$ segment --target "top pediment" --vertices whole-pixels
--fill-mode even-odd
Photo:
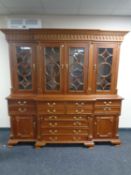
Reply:
[[[9,42],[18,41],[26,42],[30,41],[34,42],[43,41],[49,41],[47,40],[53,41],[57,40],[58,41],[96,41],[108,41],[119,42],[123,41],[124,37],[128,32],[126,31],[106,31],[98,30],[76,29],[29,29],[25,30],[17,29],[2,29],[1,31],[5,33],[6,35],[6,37]]]

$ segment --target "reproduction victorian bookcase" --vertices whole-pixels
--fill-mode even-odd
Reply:
[[[116,145],[121,143],[118,134],[118,128],[122,97],[117,95],[117,82],[120,46],[126,32],[118,31],[85,30],[69,29],[29,29],[25,30],[7,29],[1,30],[6,34],[6,38],[9,44],[10,56],[11,81],[12,83],[11,94],[7,99],[11,125],[11,132],[8,144],[10,147],[20,142],[34,142],[36,147],[40,147],[48,143],[82,143],[89,147],[93,147],[95,142],[110,142]]]

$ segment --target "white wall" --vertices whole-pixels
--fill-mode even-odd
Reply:
[[[8,45],[5,39],[4,33],[3,35],[0,31],[0,127],[9,127],[9,119],[7,109],[7,102],[5,98],[9,95],[10,91],[10,80],[9,63],[9,58]]]
[[[113,30],[122,30],[131,31],[131,17],[117,17],[109,16],[105,17],[99,16],[17,16],[17,18],[21,17],[26,18],[38,18],[42,20],[43,28],[82,28],[92,29]],[[127,128],[131,127],[131,98],[130,85],[131,79],[130,81],[131,69],[130,67],[131,63],[131,34],[128,34],[125,38],[125,39],[121,47],[120,64],[119,69],[118,88],[118,92],[125,100],[123,101],[122,110],[122,114],[120,118],[120,127],[127,127]],[[7,104],[5,98],[9,95],[10,87],[10,82],[9,63],[9,59],[8,46],[4,36],[1,32],[0,35],[0,76],[0,110],[0,127],[9,127],[9,119],[7,111]],[[8,16],[1,16],[0,19],[0,28],[6,28],[6,24],[8,19]],[[13,18],[16,16],[9,16]]]

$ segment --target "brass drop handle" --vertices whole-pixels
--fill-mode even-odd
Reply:
[[[57,130],[50,130],[48,131],[52,134],[55,134],[59,131]]]
[[[49,140],[53,141],[57,141],[59,139],[56,137],[49,137]]]
[[[84,111],[84,109],[79,110],[77,109],[74,111],[77,113],[83,113]]]
[[[74,122],[73,125],[76,126],[81,126],[81,122]]]
[[[58,125],[58,123],[56,122],[54,123],[49,123],[49,126],[54,127]]]
[[[57,116],[49,116],[49,119],[57,119]]]
[[[111,109],[111,107],[104,107],[104,111],[108,111],[106,110],[110,111]]]
[[[74,133],[77,134],[81,133],[81,130],[73,130]]]
[[[28,104],[27,103],[27,101],[18,101],[17,103],[20,105]]]
[[[18,111],[21,112],[26,112],[28,110],[25,108],[18,108]]]
[[[82,116],[74,116],[73,118],[76,120],[82,119]]]
[[[82,138],[78,136],[78,138],[76,135],[76,138],[74,135],[73,140],[80,140]]]
[[[82,102],[80,103],[76,102],[75,105],[79,106],[83,106],[85,104]]]
[[[55,113],[57,111],[54,109],[52,110],[48,109],[47,112],[50,113]]]
[[[53,107],[57,104],[55,102],[51,103],[48,102],[47,105],[51,107],[53,106]]]
[[[112,104],[112,101],[107,102],[107,101],[102,102],[106,105]]]

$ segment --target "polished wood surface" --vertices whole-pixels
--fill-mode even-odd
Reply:
[[[107,141],[113,144],[120,144],[120,140],[118,134],[119,114],[120,116],[122,98],[117,95],[117,82],[120,44],[127,32],[117,31],[84,30],[71,29],[36,29],[22,30],[4,29],[2,30],[6,35],[7,41],[9,42],[10,56],[11,78],[12,86],[10,95],[7,99],[11,125],[11,131],[8,145],[12,146],[20,142],[35,142],[35,147],[41,147],[48,143],[82,143],[86,146],[91,147],[97,142]],[[58,72],[60,76],[60,79],[57,74]],[[97,83],[101,83],[99,87]]]

